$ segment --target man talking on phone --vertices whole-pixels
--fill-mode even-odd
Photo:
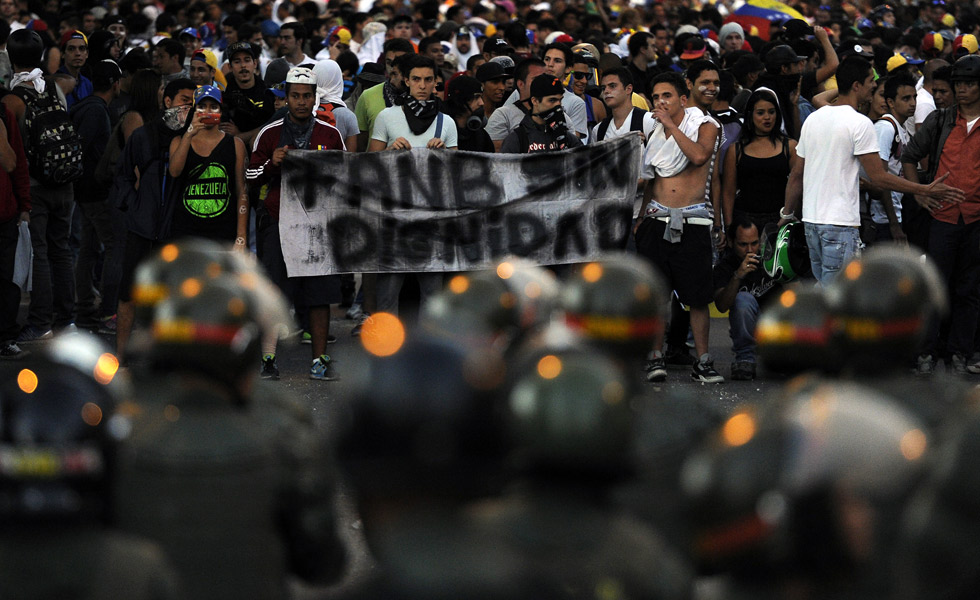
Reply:
[[[760,233],[756,225],[745,216],[736,216],[727,231],[728,246],[713,269],[714,302],[717,309],[722,312],[728,311],[734,359],[731,368],[731,380],[752,381],[756,374],[756,351],[755,330],[761,306],[779,295],[781,285],[768,275],[762,267],[760,252]]]

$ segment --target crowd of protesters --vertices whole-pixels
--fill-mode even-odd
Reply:
[[[915,368],[928,375],[940,359],[958,373],[980,372],[980,266],[974,121],[978,114],[978,11],[972,5],[935,0],[917,5],[788,3],[804,19],[784,17],[761,22],[740,18],[739,3],[704,4],[700,9],[670,1],[638,6],[576,2],[347,3],[333,2],[137,2],[108,10],[102,5],[4,2],[0,16],[0,78],[4,86],[2,286],[1,356],[18,359],[27,345],[72,327],[116,334],[119,354],[125,355],[133,318],[132,278],[138,261],[165,240],[199,235],[253,251],[294,304],[302,334],[312,347],[312,378],[336,379],[329,357],[329,305],[341,304],[356,321],[354,336],[373,312],[396,313],[405,273],[364,274],[357,289],[351,277],[287,278],[278,233],[280,164],[290,149],[374,152],[423,147],[436,151],[524,153],[562,151],[632,133],[644,139],[630,246],[662,271],[674,292],[671,325],[647,356],[647,379],[663,382],[667,365],[690,365],[695,381],[721,382],[708,347],[710,305],[729,311],[733,344],[732,379],[755,377],[754,327],[758,312],[784,283],[762,263],[761,246],[774,247],[777,227],[802,219],[813,278],[826,285],[862,247],[888,242],[916,244],[935,260],[950,287],[952,315],[934,328]],[[33,268],[26,324],[16,321],[20,287],[12,283],[20,224],[30,232]],[[62,128],[61,151],[45,155],[34,143],[51,122]],[[442,287],[442,273],[416,273],[423,302]],[[279,378],[273,342],[262,349],[262,376]]]

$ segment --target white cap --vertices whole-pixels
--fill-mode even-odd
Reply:
[[[293,67],[288,71],[285,82],[287,83],[300,84],[306,84],[316,86],[317,84],[316,76],[311,69],[303,67]]]

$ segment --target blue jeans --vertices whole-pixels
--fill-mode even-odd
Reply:
[[[835,275],[853,258],[859,255],[864,246],[860,238],[860,228],[823,224],[817,224],[806,222],[805,231],[811,265],[814,276],[820,284],[825,285],[829,284]]]
[[[755,332],[760,310],[758,300],[749,292],[742,291],[737,293],[735,300],[729,311],[730,334],[735,362],[741,362],[756,363],[756,347]]]

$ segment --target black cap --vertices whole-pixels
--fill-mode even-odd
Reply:
[[[122,73],[120,67],[112,60],[107,59],[96,62],[92,67],[92,81],[95,86],[99,88],[108,86],[122,78]]]
[[[875,58],[874,54],[865,50],[861,44],[854,43],[843,46],[839,51],[839,55],[840,59],[852,56],[859,56],[866,59],[871,60]]]
[[[230,45],[226,50],[225,55],[229,61],[238,53],[243,52],[248,53],[255,60],[259,55],[257,46],[246,41],[241,41]]]
[[[496,62],[486,62],[477,69],[476,76],[477,81],[484,83],[491,80],[509,78],[510,76],[505,71],[504,67]]]
[[[509,55],[513,54],[514,50],[505,40],[498,38],[493,38],[486,41],[483,47],[483,52],[495,54],[500,54]]]
[[[806,58],[798,56],[794,50],[788,45],[782,44],[774,47],[767,52],[764,59],[767,70],[773,72],[778,71],[779,67],[783,65],[796,63]]]
[[[360,72],[356,76],[357,79],[364,83],[375,85],[376,84],[384,83],[386,79],[384,65],[374,62],[363,64]]]
[[[787,36],[795,38],[801,38],[813,34],[813,28],[806,21],[799,19],[791,19],[784,24],[784,31]]]
[[[563,95],[565,91],[560,81],[555,77],[549,74],[541,74],[532,81],[530,88],[530,97],[539,98],[556,95]]]
[[[482,94],[482,84],[475,78],[465,75],[461,75],[450,80],[447,90],[447,101],[451,101],[458,98],[464,104],[477,95]]]

